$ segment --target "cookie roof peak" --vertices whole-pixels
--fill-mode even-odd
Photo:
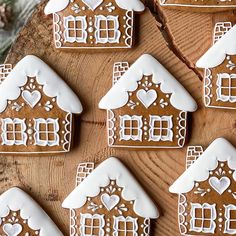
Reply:
[[[236,42],[235,44],[236,38],[236,24],[235,26],[231,28],[228,32],[207,51],[197,62],[196,65],[199,68],[214,68],[223,63],[227,55],[236,55]]]
[[[146,193],[137,181],[125,166],[116,158],[110,157],[99,165],[84,181],[77,186],[65,200],[62,205],[62,207],[70,209],[77,209],[82,207],[86,202],[88,197],[95,197],[99,195],[101,188],[106,187],[110,182],[112,180],[116,181],[116,184],[123,189],[121,194],[123,199],[127,201],[134,201],[133,209],[136,214],[144,218],[159,218],[159,212],[157,208],[153,202]]]
[[[72,113],[80,114],[82,111],[82,106],[80,101],[77,96],[61,78],[45,63],[37,57],[32,55],[28,55],[21,60],[17,64],[9,74],[5,80],[0,84],[0,113],[2,113],[6,108],[8,104],[8,101],[16,100],[21,94],[21,87],[25,85],[28,81],[28,77],[35,77],[38,84],[42,86],[43,93],[51,98],[56,98],[56,101],[59,108],[67,112]]]
[[[236,150],[234,146],[224,138],[219,138],[210,144],[210,145],[200,157],[196,161],[193,165],[188,168],[174,183],[169,189],[170,192],[179,194],[184,193],[188,193],[194,188],[195,182],[201,182],[206,181],[209,177],[210,173],[209,172],[214,170],[218,167],[218,162],[227,162],[229,168],[233,170],[233,177],[236,182]]]
[[[130,11],[134,11],[141,12],[145,10],[145,7],[141,0],[115,0],[116,4],[122,9]],[[69,5],[70,1],[71,0],[49,0],[44,10],[44,11],[46,15],[62,11],[63,10]],[[95,3],[93,3],[97,6],[103,3],[104,0],[97,0],[97,4],[95,0]],[[86,4],[87,0],[79,0],[81,1]],[[93,10],[92,8],[91,10]]]
[[[63,236],[63,235],[54,223],[50,218],[34,200],[27,194],[22,190],[16,187],[14,187],[4,192],[0,197],[0,217],[3,218],[8,216],[11,210],[12,211],[20,211],[20,215],[22,219],[27,220],[27,223],[30,228],[34,230],[39,230],[39,236]]]
[[[99,108],[104,109],[115,109],[120,108],[127,104],[129,97],[129,92],[134,92],[138,87],[138,82],[142,79],[144,75],[147,76],[153,75],[152,79],[154,84],[160,84],[160,88],[163,93],[171,93],[170,102],[172,106],[179,110],[187,111],[192,112],[197,110],[197,105],[195,101],[192,97],[182,85],[161,65],[155,58],[148,54],[144,54],[134,63],[110,90],[101,100],[99,104]]]

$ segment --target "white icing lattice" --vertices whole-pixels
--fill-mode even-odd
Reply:
[[[12,65],[10,64],[1,64],[0,67],[0,84],[3,82],[11,71],[12,69]]]
[[[76,178],[76,186],[77,186],[91,173],[94,169],[94,163],[90,162],[86,162],[88,163],[80,163],[78,166]]]
[[[201,146],[189,146],[187,150],[186,161],[186,169],[190,167],[203,153],[203,147]]]
[[[226,34],[232,27],[232,23],[230,22],[220,22],[216,24],[214,30],[213,42],[214,44],[222,38],[222,36]]]
[[[116,62],[113,67],[113,85],[118,81],[129,68],[129,63],[127,62]]]

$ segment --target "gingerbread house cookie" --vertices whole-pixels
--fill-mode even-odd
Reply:
[[[59,76],[47,65],[41,60],[35,56],[29,55],[24,58],[10,71],[3,73],[5,76],[0,84],[0,153],[52,153],[69,152],[71,145],[72,134],[73,128],[73,113],[78,114],[82,112],[82,106],[77,96]]]
[[[53,14],[54,39],[56,48],[78,49],[101,48],[128,48],[132,47],[134,40],[134,12],[141,12],[145,10],[145,7],[141,0],[62,0],[49,0],[49,1],[45,8],[45,15]]]
[[[150,235],[150,219],[155,219],[159,217],[159,212],[155,205],[136,180],[119,160],[113,157],[106,160],[95,169],[96,170],[91,171],[91,163],[85,164],[85,163],[79,166],[78,177],[82,182],[76,182],[79,184],[65,200],[62,205],[65,208],[70,209],[70,236],[82,235],[80,236],[93,235],[143,235],[147,236]]]
[[[63,235],[54,223],[49,217],[42,209],[32,198],[19,188],[14,187],[10,189],[4,193],[0,196],[0,235],[3,236],[63,236]]]
[[[157,0],[160,4],[163,7],[173,9],[188,11],[201,12],[215,12],[228,11],[236,9],[236,1],[234,0]]]
[[[236,167],[236,149],[228,141],[223,138],[219,138],[212,143],[203,153],[195,152],[195,154],[200,154],[200,156],[193,161],[191,166],[182,174],[170,188],[170,192],[179,194],[179,207],[178,205],[179,225],[180,233],[187,236],[194,235],[215,235],[219,236],[232,235],[236,235],[236,184],[235,186],[236,177],[235,173]]]
[[[223,23],[218,23],[215,28],[214,41],[214,45],[197,61],[196,66],[205,69],[204,80],[204,102],[206,107],[220,108],[231,109],[236,109],[236,43],[235,45],[236,37],[236,26],[232,27],[231,22],[227,22]]]
[[[116,147],[143,148],[154,148],[183,147],[185,142],[187,126],[187,112],[192,112],[197,109],[197,105],[195,101],[179,82],[151,55],[144,54],[129,68],[126,63],[116,63],[114,67],[114,74],[113,79],[114,85],[111,89],[102,99],[99,104],[99,108],[106,109],[108,113],[107,117],[108,139],[109,146]]]

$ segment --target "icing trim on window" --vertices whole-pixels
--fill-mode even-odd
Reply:
[[[96,44],[99,43],[105,44],[106,43],[119,43],[120,41],[121,33],[119,29],[119,23],[118,16],[110,16],[112,15],[106,16],[100,15],[96,15],[95,18],[95,34]],[[105,28],[101,28],[101,24],[102,22],[105,23]],[[113,27],[111,28],[109,28],[109,23],[112,22]],[[106,37],[102,37],[101,34],[101,32],[105,33]],[[113,32],[113,36],[108,35]]]
[[[71,15],[67,17],[64,17],[64,27],[65,29],[64,34],[65,42],[74,43],[76,42],[81,43],[86,43],[88,34],[86,30],[87,29],[87,25],[86,16],[77,16],[75,17]],[[77,28],[78,24],[79,23],[81,24],[81,28]],[[69,23],[73,23],[73,27],[70,26]],[[76,34],[78,33],[82,34],[79,36]],[[70,33],[72,33],[74,34],[72,37]]]
[[[143,133],[142,129],[143,125],[142,116],[138,116],[134,115],[135,116],[123,115],[125,116],[120,116],[120,140],[125,140],[142,141],[142,137]],[[133,121],[134,122],[137,122],[137,126],[135,127],[132,126]],[[130,122],[130,126],[128,127],[127,128],[125,122]],[[127,129],[128,130],[130,131],[130,134],[126,134]],[[134,129],[137,133],[138,134],[133,134]]]
[[[114,215],[114,221],[113,230],[114,228],[113,236],[119,236],[120,234],[125,235],[131,235],[136,236],[138,235],[137,230],[138,232],[138,227],[137,218],[133,218],[129,216],[125,218],[124,216],[115,217]],[[127,222],[129,225],[132,224],[132,229],[127,229]],[[123,225],[124,228],[120,228],[120,225]],[[122,222],[124,224],[119,224]]]
[[[172,120],[173,116],[161,116],[149,115],[150,119],[149,123],[150,127],[149,132],[149,141],[173,141],[173,132],[172,127],[173,129],[173,122]],[[163,122],[166,122],[167,126],[167,127],[162,128]],[[160,134],[158,135],[155,134],[156,129],[160,131]],[[155,123],[158,122],[160,126],[161,127],[155,127]],[[166,131],[166,134],[164,135],[163,136],[163,131]]]
[[[25,119],[20,119],[16,118],[14,119],[8,118],[4,118],[6,119],[1,119],[2,126],[2,132],[1,136],[2,140],[2,145],[6,145],[10,146],[17,145],[27,145],[27,142],[28,136],[25,131],[26,131],[27,127],[25,123]],[[9,125],[12,126],[12,130],[7,130],[7,129]],[[9,139],[9,134],[13,135],[12,136],[12,139]],[[17,136],[15,135],[21,135],[21,137],[19,140],[19,136],[15,137]],[[19,128],[21,129],[18,130],[18,127]],[[17,128],[16,127],[17,125]]]
[[[229,218],[231,217],[231,211],[235,211],[236,213],[236,206],[231,204],[229,205],[224,205],[225,209],[225,224],[224,233],[231,234],[236,234],[236,228],[232,229],[230,226],[232,222],[236,222],[236,218],[234,219]]]
[[[58,146],[59,144],[60,138],[58,133],[59,131],[59,126],[58,119],[52,119],[50,118],[46,119],[41,118],[37,119],[34,119],[34,128],[35,132],[34,134],[35,144],[33,145],[46,146]],[[40,125],[44,125],[45,126],[45,130],[40,130]],[[51,131],[48,129],[50,124],[51,125],[53,126],[53,131]],[[45,135],[45,139],[42,139],[41,136],[42,134]],[[48,136],[52,135],[51,136],[53,135],[54,139],[52,139]]]
[[[216,224],[215,221],[217,216],[216,209],[216,204],[211,205],[207,203],[205,203],[202,205],[198,203],[191,203],[191,210],[190,214],[191,218],[190,223],[190,231],[196,232],[201,233],[199,232],[206,233],[215,233]],[[211,215],[210,218],[206,218],[204,212],[204,211],[209,210]],[[201,210],[202,214],[201,217],[196,217],[196,210]],[[204,222],[206,221],[210,223],[209,227],[204,227]],[[200,221],[201,222],[201,226],[197,226],[196,224],[196,220]]]
[[[94,228],[95,229],[99,231],[98,234],[100,236],[104,236],[105,232],[104,233],[104,228],[105,224],[104,215],[94,214],[95,215],[87,214],[89,213],[83,214],[81,212],[80,217],[80,229],[79,227],[80,235],[83,236],[94,235],[93,232]],[[86,225],[86,221],[89,220],[90,220],[91,225]],[[88,229],[91,234],[86,234],[86,233]],[[98,224],[95,224],[94,226],[94,221],[98,221]]]

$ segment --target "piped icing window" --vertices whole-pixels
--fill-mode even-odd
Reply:
[[[21,119],[15,118],[16,119],[7,118],[5,119],[1,119],[2,134],[1,135],[2,141],[2,145],[6,145],[10,146],[17,145],[26,145],[28,137],[28,136],[25,131],[26,131],[26,128],[25,119]]]
[[[87,39],[87,33],[86,28],[87,30],[87,25],[86,16],[77,16],[75,17],[71,15],[67,17],[64,17],[64,26],[65,30],[64,33],[65,41],[68,42],[72,43],[76,42],[81,43],[86,43]]]
[[[225,217],[226,221],[225,222],[225,226],[224,233],[230,234],[233,235],[231,234],[236,234],[236,206],[234,205],[226,205],[224,206],[225,208]]]
[[[223,101],[224,102],[228,101],[232,103],[235,102],[236,102],[236,74],[220,73],[222,74],[218,74],[217,83],[217,100]]]
[[[137,230],[138,232],[138,227],[137,218],[133,218],[129,216],[125,218],[124,216],[120,216],[118,217],[114,217],[114,231],[113,236],[125,235],[128,236],[136,236],[138,235]]]
[[[149,141],[173,141],[173,133],[172,129],[173,127],[172,116],[158,116],[150,115],[150,124],[149,137]]]
[[[119,30],[119,23],[118,16],[113,16],[109,15],[109,16],[98,15],[96,16],[95,17],[95,27],[96,29],[95,33],[96,43],[100,43],[104,44],[107,43],[119,43],[119,38],[120,40],[121,33]]]
[[[138,141],[142,141],[142,133],[143,135],[142,127],[143,125],[142,116],[138,116],[134,115],[135,116],[123,115],[125,116],[120,116],[120,140],[129,140]]]
[[[83,236],[104,236],[104,228],[105,224],[104,215],[95,214],[93,215],[86,213],[88,214],[82,214],[81,212],[80,217],[80,235]]]
[[[34,133],[35,145],[44,146],[55,146],[59,145],[59,140],[60,138],[58,134],[59,130],[59,126],[58,119],[53,119],[49,118],[45,120],[45,119],[40,118],[38,119],[34,119],[35,124],[34,125],[35,135]]]
[[[190,214],[191,218],[190,223],[190,231],[196,232],[201,233],[199,232],[206,233],[212,233],[212,235],[215,231],[216,225],[215,221],[217,216],[216,211],[216,204],[211,205],[206,203],[205,203],[202,205],[198,203],[191,203],[191,210]]]

